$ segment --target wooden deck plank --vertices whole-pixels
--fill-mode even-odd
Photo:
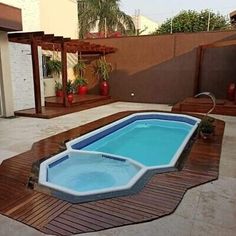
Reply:
[[[34,225],[34,222],[41,218],[53,209],[58,203],[58,201],[59,201],[59,204],[62,202],[58,200],[57,199],[53,198],[47,201],[42,202],[39,206],[30,211],[29,213],[24,215],[20,220],[25,223],[32,225]]]
[[[70,217],[71,217],[70,220],[71,221],[75,223],[77,222],[82,225],[86,227],[91,229],[92,230],[99,230],[104,229],[104,225],[102,221],[100,224],[96,221],[95,224],[92,220],[92,219],[84,217],[85,216],[81,216],[77,213],[71,212],[72,211],[67,211],[65,212],[60,216],[66,218],[68,219]]]
[[[94,230],[89,224],[82,222],[84,221],[79,221],[75,218],[72,216],[65,214],[61,214],[60,216],[56,218],[58,221],[58,218],[60,222],[68,225],[78,229],[79,231],[88,232],[94,231]]]
[[[212,107],[212,101],[208,98],[195,98],[189,97],[183,100],[184,101],[179,102],[172,107],[172,112],[188,112],[203,113],[207,113]],[[215,109],[210,113],[214,114],[227,115],[232,116],[236,116],[236,104],[233,102],[226,100],[216,100],[216,104]]]
[[[117,216],[105,213],[96,209],[96,210],[93,209],[88,207],[88,204],[87,206],[79,205],[75,204],[77,205],[73,205],[74,210],[81,213],[91,214],[92,216],[107,222],[110,224],[115,225],[126,222],[121,218],[117,217]]]
[[[61,214],[71,206],[71,204],[66,202],[62,202],[64,203],[59,204],[51,210],[48,212],[44,212],[43,216],[37,219],[38,220],[33,223],[34,226],[40,229],[41,228],[49,222],[54,219]]]
[[[106,216],[112,219],[114,219],[115,218],[117,222],[118,222],[122,225],[123,223],[124,225],[126,221],[127,222],[131,223],[132,222],[127,219],[122,218],[122,216],[118,215],[117,214],[113,212],[102,208],[91,204],[87,204],[84,206],[84,203],[83,205],[87,210],[87,211],[92,210],[97,213],[96,214],[100,215],[102,213],[104,215],[108,215]],[[80,204],[79,204],[77,205],[76,205],[73,207],[80,206]]]
[[[44,229],[49,230],[55,233],[52,234],[55,235],[63,235],[68,236],[66,235],[71,235],[71,232],[61,228],[61,227],[60,223],[52,221],[52,222],[44,227]]]
[[[77,210],[75,210],[72,208],[68,209],[65,213],[66,214],[74,215],[77,219],[85,221],[91,224],[91,223],[98,226],[103,226],[101,227],[106,228],[111,226],[111,224],[105,221],[99,217],[95,217],[92,215],[85,212],[81,212]]]
[[[18,116],[33,117],[47,119],[53,118],[72,113],[85,110],[88,109],[100,106],[105,105],[116,102],[117,100],[109,98],[105,98],[107,99],[100,99],[88,102],[86,102],[83,104],[79,103],[69,107],[60,107],[61,106],[59,103],[59,108],[55,103],[47,103],[48,107],[42,107],[42,113],[38,113],[37,115],[35,108],[17,111],[16,110],[15,115]]]
[[[24,219],[25,215],[30,214],[31,214],[31,212],[35,211],[41,207],[42,203],[43,203],[49,198],[47,197],[49,196],[40,194],[37,198],[35,198],[31,201],[11,214],[12,217],[19,220]]]
[[[132,195],[109,199],[79,204],[73,204],[57,199],[54,197],[32,190],[27,189],[26,185],[30,175],[32,164],[36,161],[49,156],[61,150],[64,141],[78,136],[125,116],[134,112],[123,112],[111,116],[51,137],[40,141],[34,144],[31,150],[4,161],[0,167],[0,212],[10,217],[33,227],[45,233],[57,235],[67,235],[97,231],[114,227],[153,220],[173,212],[183,197],[188,188],[217,179],[219,170],[219,164],[224,127],[224,122],[216,120],[216,130],[214,138],[210,142],[206,142],[200,139],[196,140],[183,166],[182,170],[174,172],[154,175],[140,192]]]

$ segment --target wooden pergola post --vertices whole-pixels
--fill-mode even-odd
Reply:
[[[31,47],[32,61],[33,75],[34,93],[35,103],[35,107],[36,113],[42,113],[41,96],[40,79],[39,65],[38,50],[38,46],[36,38],[32,35],[31,38]]]
[[[61,46],[61,54],[62,70],[62,87],[64,96],[63,97],[63,103],[66,108],[69,104],[68,104],[66,88],[67,82],[67,53],[66,42],[62,41]]]
[[[201,70],[202,64],[204,53],[204,48],[203,46],[199,46],[197,49],[196,58],[196,68],[195,73],[194,88],[194,92],[193,90],[194,95],[198,94],[200,92],[201,76]]]
[[[34,90],[35,104],[35,114],[42,113],[41,95],[40,76],[39,64],[38,51],[38,46],[42,46],[42,50],[55,50],[53,49],[61,50],[62,76],[62,84],[64,96],[63,97],[63,103],[64,107],[68,107],[69,105],[66,92],[67,78],[67,53],[77,53],[75,52],[90,54],[100,54],[100,55],[109,53],[113,53],[117,50],[115,48],[111,47],[102,46],[97,44],[93,44],[76,39],[65,38],[61,36],[54,36],[54,34],[46,34],[42,31],[35,32],[31,32],[13,33],[8,35],[9,41],[12,42],[26,44],[30,44],[31,46],[32,57],[33,77]]]

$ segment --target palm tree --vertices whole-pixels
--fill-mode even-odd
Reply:
[[[98,25],[98,31],[106,33],[111,32],[120,31],[122,34],[126,34],[135,32],[135,27],[131,17],[119,9],[119,4],[120,0],[78,0],[78,9],[79,31],[79,37],[82,38],[92,29]]]

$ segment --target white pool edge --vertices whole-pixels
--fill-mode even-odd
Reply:
[[[66,143],[67,150],[52,157],[45,161],[40,164],[40,168],[39,177],[38,183],[43,186],[49,187],[51,189],[66,193],[76,197],[82,197],[84,196],[102,194],[112,192],[121,191],[127,190],[133,187],[137,182],[148,170],[152,170],[170,168],[174,167],[186,145],[189,141],[191,137],[196,130],[201,120],[197,118],[192,116],[172,113],[156,112],[144,112],[140,113],[135,113],[114,122],[105,126],[90,132],[75,139]],[[166,165],[148,167],[134,160],[127,157],[101,152],[92,151],[76,150],[72,148],[72,145],[99,133],[105,130],[136,116],[138,115],[162,115],[182,117],[188,118],[192,120],[196,121],[195,125],[191,125],[192,129],[189,132],[173,157],[170,163]],[[72,190],[52,183],[47,182],[47,172],[48,166],[54,162],[59,160],[67,155],[69,155],[71,152],[81,154],[107,155],[113,157],[119,158],[131,163],[134,165],[139,167],[140,169],[134,177],[125,185],[120,186],[116,187],[105,188],[101,190],[89,191],[81,192]],[[172,120],[174,122],[178,122],[182,123],[184,122]]]

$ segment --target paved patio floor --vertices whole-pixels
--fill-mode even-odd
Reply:
[[[226,236],[236,236],[236,136],[236,117],[218,116],[214,116],[225,121],[226,123],[220,167],[220,175],[218,180],[195,188],[187,192],[177,210],[171,215],[151,222],[112,229],[95,233],[85,234],[87,236],[154,236],[161,235],[170,236],[174,235],[179,236],[211,235]],[[121,111],[130,110],[153,109],[165,111],[170,111],[171,107],[165,105],[145,104],[117,102],[117,103],[107,105],[60,117],[48,120],[30,118],[0,119],[0,163],[5,159],[30,149],[31,145],[35,142],[39,140],[72,128]],[[0,215],[0,236],[37,236],[43,234],[23,224]]]

